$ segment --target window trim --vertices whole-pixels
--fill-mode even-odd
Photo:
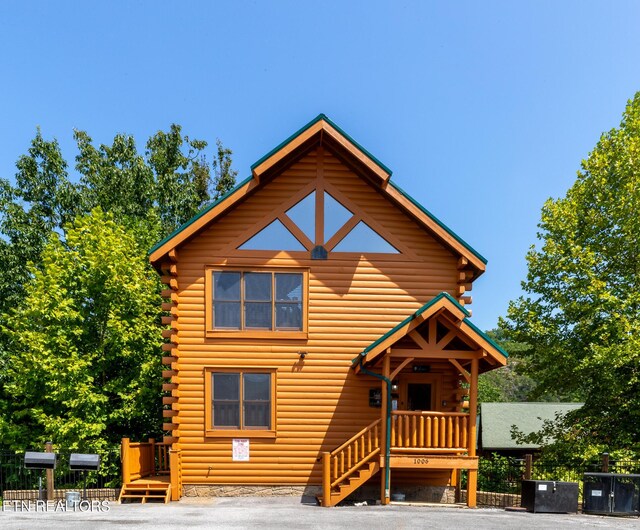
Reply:
[[[280,267],[268,266],[264,267],[220,266],[205,266],[205,337],[210,338],[245,338],[250,339],[254,338],[271,339],[306,339],[308,335],[309,276],[309,269],[298,267]],[[261,330],[257,329],[243,330],[222,329],[213,327],[213,272],[233,272],[233,271],[246,273],[255,272],[267,272],[272,273],[272,310],[275,314],[276,297],[275,284],[275,273],[302,273],[302,330]],[[242,294],[240,304],[242,314],[244,310]]]
[[[204,367],[205,420],[204,424],[205,430],[205,437],[268,438],[276,438],[277,426],[276,422],[277,368],[240,368],[218,367]],[[271,429],[250,428],[232,429],[222,429],[213,427],[213,404],[212,383],[213,373],[229,373],[240,374],[240,380],[243,381],[242,375],[248,373],[270,374],[270,387]],[[240,396],[240,413],[242,419],[243,409],[242,405],[243,399],[242,385],[241,385]]]

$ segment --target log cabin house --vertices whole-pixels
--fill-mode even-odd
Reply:
[[[507,354],[469,321],[472,283],[485,271],[485,259],[389,179],[391,171],[322,114],[252,165],[251,176],[151,249],[150,260],[166,284],[164,364],[165,439],[160,443],[123,441],[123,499],[161,497],[176,500],[183,495],[222,495],[257,492],[315,494],[323,506],[333,506],[364,485],[373,485],[385,505],[393,492],[429,487],[448,492],[459,483],[460,470],[468,470],[467,505],[475,506],[478,459],[476,453],[477,374],[505,365]]]

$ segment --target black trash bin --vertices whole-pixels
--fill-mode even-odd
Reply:
[[[534,513],[577,513],[578,507],[578,483],[574,482],[548,481],[538,480],[522,480],[521,506]]]
[[[591,473],[585,473],[584,478],[583,512],[592,514],[605,515],[640,515],[640,474]]]

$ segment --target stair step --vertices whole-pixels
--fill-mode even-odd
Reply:
[[[166,495],[167,491],[168,490],[129,490],[125,489],[123,493],[125,494],[146,495]]]
[[[131,489],[154,490],[166,490],[169,486],[169,484],[127,484],[124,488]]]
[[[134,495],[127,493],[126,493],[121,497],[124,499],[163,499],[167,496],[165,495]]]

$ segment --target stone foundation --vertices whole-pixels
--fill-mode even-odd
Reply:
[[[183,496],[188,497],[248,497],[252,496],[263,497],[315,497],[321,495],[322,491],[321,486],[267,486],[219,485],[184,484],[183,489]],[[404,493],[406,501],[433,503],[451,504],[455,503],[455,488],[448,486],[414,486],[410,486],[393,488],[392,493]],[[379,485],[365,485],[348,497],[347,502],[368,501],[380,500],[380,490]]]
[[[3,500],[37,501],[39,497],[39,490],[6,490],[2,492]],[[91,488],[86,489],[88,499],[93,500],[117,500],[120,492],[120,488],[101,488],[99,489]],[[80,492],[81,496],[85,494],[83,488],[75,488],[71,489],[54,489],[54,500],[65,500],[65,494],[68,492]],[[46,500],[46,488],[43,491]]]
[[[314,497],[321,494],[321,486],[255,486],[233,485],[213,485],[185,484],[183,487],[183,495],[186,497],[245,497],[253,496],[262,497],[284,497],[288,496],[299,497],[307,496]]]
[[[396,486],[392,485],[391,493],[401,493],[405,494],[405,502],[412,502],[435,503],[444,504],[451,504],[455,503],[455,487],[445,486],[420,486],[418,485]],[[347,502],[380,500],[380,486],[365,484],[351,495],[347,498]]]

